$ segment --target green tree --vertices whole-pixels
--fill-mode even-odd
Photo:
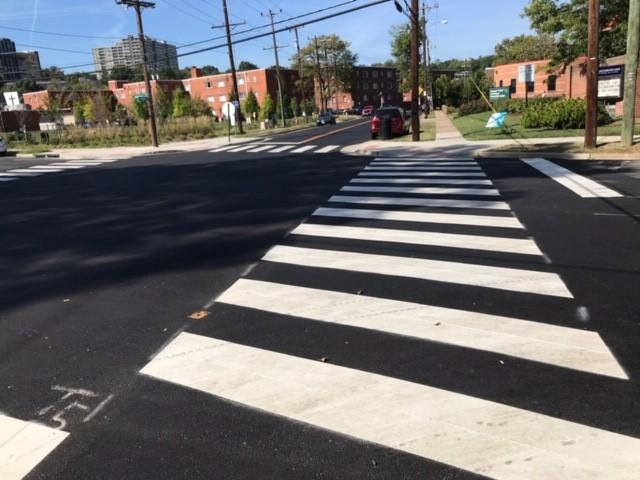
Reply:
[[[242,108],[246,117],[253,118],[257,117],[258,113],[260,112],[260,108],[254,91],[251,89],[248,93],[246,98],[243,103]]]
[[[190,102],[190,113],[192,117],[211,116],[211,109],[207,102],[199,98],[193,98]]]
[[[283,114],[285,119],[293,117],[290,107],[290,102],[289,98],[287,94],[283,92],[282,97],[283,102],[281,106],[279,99],[277,100],[276,105],[276,115],[278,119],[282,118]],[[284,112],[282,112],[282,107],[284,107]]]
[[[203,75],[215,75],[220,73],[219,69],[217,67],[210,65],[206,65],[201,68]]]
[[[569,64],[577,58],[587,53],[588,30],[588,0],[531,0],[522,14],[530,19],[532,28],[540,33],[552,35],[556,38],[557,52],[552,57],[552,64],[556,66]],[[629,0],[607,0],[600,3],[600,56],[605,58],[622,54],[626,51],[626,40],[629,10]]]
[[[95,121],[95,112],[94,105],[93,101],[89,98],[88,98],[84,101],[83,106],[83,114],[85,121],[90,122],[90,123]]]
[[[270,94],[266,92],[260,111],[262,121],[263,120],[271,120],[276,111],[276,107]]]
[[[292,97],[290,101],[290,110],[293,116],[297,118],[297,117],[301,115],[300,106],[297,98],[296,97]]]
[[[149,117],[149,111],[147,101],[141,98],[135,98],[133,104],[133,112],[136,118],[142,120],[147,120]]]
[[[558,51],[554,37],[548,34],[540,34],[538,35],[521,35],[511,38],[505,39],[495,47],[495,52],[494,65],[500,65],[538,60],[543,60],[553,58],[557,55]]]
[[[396,67],[400,74],[400,81],[399,86],[402,91],[408,91],[411,87],[410,71],[411,67],[411,32],[410,23],[396,25],[392,27],[390,31],[391,39],[391,53]]]
[[[155,112],[158,118],[165,119],[169,118],[172,114],[173,110],[172,97],[162,88],[158,88],[154,97],[154,102]]]
[[[74,105],[73,110],[74,120],[76,125],[80,125],[84,124],[85,120],[84,113],[84,106],[82,102],[76,102]]]
[[[259,68],[257,65],[251,62],[245,61],[241,61],[238,66],[237,71],[241,71],[254,70]]]
[[[143,73],[141,67],[132,68],[130,67],[123,66],[119,67],[114,67],[109,73],[107,77],[108,80],[112,80],[137,81],[143,81]]]
[[[191,115],[191,103],[190,98],[182,88],[176,88],[173,93],[172,100],[172,116],[175,118],[179,118]]]
[[[300,59],[305,78],[312,79],[319,85],[325,99],[328,97],[329,89],[334,90],[336,83],[339,89],[346,92],[350,91],[356,64],[358,59],[357,55],[350,50],[350,43],[335,35],[324,35],[317,37],[318,51],[316,55],[315,41],[311,40],[307,45],[300,50]],[[297,71],[299,63],[298,53],[291,58],[291,68]],[[316,66],[318,61],[325,66],[318,70]]]

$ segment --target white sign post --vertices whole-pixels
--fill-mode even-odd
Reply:
[[[233,103],[225,102],[222,107],[222,113],[226,116],[227,120],[228,130],[228,142],[231,143],[231,136],[230,134],[231,130],[231,126],[235,126],[236,120],[235,116],[236,108]]]

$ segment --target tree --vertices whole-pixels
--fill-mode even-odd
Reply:
[[[193,98],[190,102],[190,113],[192,117],[211,116],[211,109],[207,102],[199,98]]]
[[[398,68],[400,75],[400,88],[402,92],[410,90],[411,86],[410,72],[411,68],[411,28],[409,23],[397,25],[392,27],[390,31],[391,39],[391,52],[396,68]]]
[[[132,68],[130,67],[123,66],[119,67],[114,67],[109,73],[106,80],[121,80],[134,82],[135,81],[143,81],[143,73],[141,67]]]
[[[548,34],[543,33],[536,35],[521,35],[505,39],[495,46],[495,52],[494,65],[499,65],[549,59],[555,57],[558,51],[554,37]]]
[[[50,67],[41,69],[41,73],[40,77],[44,80],[65,80],[65,74],[62,70],[55,66]]]
[[[278,118],[292,118],[292,113],[290,107],[290,101],[288,95],[283,91],[282,98],[283,101],[281,105],[279,99],[276,103],[276,114]],[[284,112],[282,110],[284,106]]]
[[[73,108],[73,112],[75,123],[76,125],[80,125],[84,124],[85,120],[84,113],[84,105],[80,102],[76,102]]]
[[[262,103],[262,106],[260,110],[261,118],[263,120],[271,120],[276,111],[276,107],[270,94],[267,92]]]
[[[244,60],[240,62],[238,66],[237,71],[241,71],[254,70],[259,68],[257,65],[251,62],[245,61]]]
[[[292,97],[290,101],[290,109],[293,115],[293,116],[297,118],[301,114],[300,110],[300,106],[297,98],[296,97]]]
[[[154,96],[154,100],[155,112],[158,118],[165,119],[169,118],[172,114],[173,110],[172,97],[162,88],[158,88]]]
[[[203,75],[215,75],[220,73],[219,69],[217,67],[210,65],[206,65],[201,68]]]
[[[358,58],[350,49],[350,44],[336,35],[326,35],[317,37],[318,50],[316,54],[315,40],[311,40],[305,47],[300,50],[300,60],[305,78],[314,78],[322,92],[323,98],[327,99],[329,90],[333,91],[337,83],[339,90],[346,92],[350,91],[355,68]],[[291,69],[299,70],[299,60],[297,52],[292,58]],[[321,66],[318,72],[317,61]]]
[[[90,123],[95,121],[94,105],[91,99],[88,98],[84,101],[83,106],[83,114],[85,121]]]
[[[371,64],[372,67],[395,68],[396,68],[396,64],[395,60],[391,59],[389,59],[384,62],[376,62]]]
[[[191,105],[190,98],[182,88],[177,88],[173,91],[172,102],[172,116],[175,118],[179,118],[191,115]]]
[[[142,120],[147,120],[149,117],[149,111],[148,107],[147,100],[140,98],[135,98],[133,105],[133,112],[136,118]]]
[[[248,118],[253,118],[257,117],[258,113],[260,112],[260,108],[258,103],[257,98],[252,88],[248,93],[246,98],[243,103],[242,108],[244,112],[245,116],[250,117]]]
[[[588,30],[588,0],[530,0],[522,15],[530,18],[531,26],[540,33],[552,35],[556,38],[557,52],[551,58],[553,66],[566,65],[572,62],[577,58],[587,53]],[[627,20],[629,13],[629,0],[608,0],[600,3],[600,55],[602,59],[622,54],[626,51]]]
[[[93,108],[93,121],[100,123],[107,123],[111,121],[114,105],[112,96],[100,92],[91,96],[89,100],[92,104]]]

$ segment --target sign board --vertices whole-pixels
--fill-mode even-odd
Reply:
[[[489,97],[490,101],[494,101],[508,99],[510,98],[510,89],[507,87],[502,87],[498,88],[491,88],[490,90]]]
[[[234,106],[236,109],[239,108],[240,104],[241,103],[237,100],[235,100],[232,102]]]
[[[518,82],[522,83],[529,82],[535,82],[535,65],[531,64],[524,65],[518,65]]]
[[[4,96],[6,104],[11,107],[14,107],[20,104],[20,101],[18,92],[4,92]]]
[[[236,108],[234,104],[230,102],[225,102],[222,107],[222,112],[225,117],[230,120],[232,126],[235,126],[236,118]]]
[[[620,99],[623,97],[624,71],[624,65],[614,65],[612,66],[600,66],[598,72],[598,99]]]
[[[145,102],[148,101],[149,97],[145,94],[138,94],[140,95],[135,95],[134,98],[136,100]]]

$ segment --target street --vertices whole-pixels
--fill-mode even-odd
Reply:
[[[527,163],[518,159],[475,159],[462,148],[396,157],[345,155],[340,149],[369,139],[369,123],[358,121],[283,134],[259,141],[195,152],[170,152],[110,162],[0,159],[0,292],[0,470],[5,462],[9,479],[307,479],[636,478],[640,467],[640,308],[640,166],[631,162],[579,162]]]

